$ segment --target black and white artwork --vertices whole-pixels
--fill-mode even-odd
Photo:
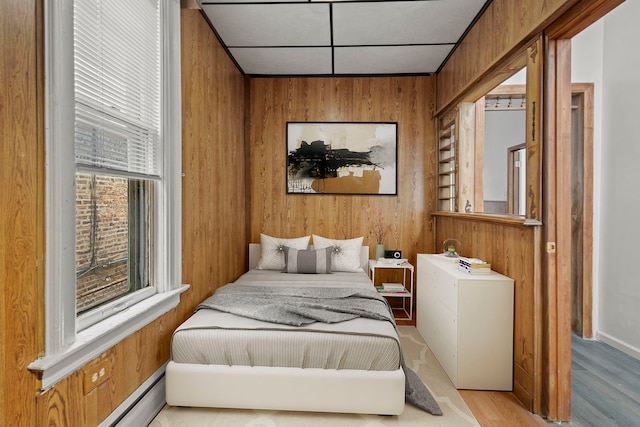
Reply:
[[[379,195],[397,195],[397,123],[387,122],[287,122],[287,194],[356,194]]]

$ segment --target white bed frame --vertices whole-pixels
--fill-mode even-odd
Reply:
[[[169,361],[166,370],[166,400],[168,405],[248,409],[306,411],[397,415],[403,412],[405,399],[405,377],[402,368],[395,371],[376,371],[267,367],[185,364]],[[256,267],[260,254],[260,244],[250,244],[249,255],[251,268]],[[368,247],[362,246],[361,263],[366,273],[368,270]]]

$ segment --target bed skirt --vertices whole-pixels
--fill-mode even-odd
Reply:
[[[169,361],[166,370],[166,399],[168,404],[174,406],[214,407],[224,408],[301,411],[397,415],[403,412],[405,400],[405,376],[402,369],[390,371],[336,370],[332,369],[264,367],[188,364]]]

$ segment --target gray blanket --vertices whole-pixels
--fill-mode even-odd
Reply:
[[[197,309],[210,308],[258,320],[269,322],[294,326],[299,326],[316,322],[331,323],[336,323],[360,317],[370,318],[380,320],[392,320],[386,300],[374,290],[358,288],[308,287],[303,288],[297,287],[248,286],[243,285],[227,285],[218,289],[214,294],[199,305]]]
[[[335,323],[361,317],[391,322],[395,326],[392,312],[386,300],[373,289],[353,288],[307,287],[309,288],[232,285],[224,285],[195,309],[213,309],[267,322],[296,326],[317,322]],[[403,356],[401,362],[406,377],[405,392],[405,400],[419,408],[435,415],[442,415],[442,411],[424,384],[414,372],[405,366]]]

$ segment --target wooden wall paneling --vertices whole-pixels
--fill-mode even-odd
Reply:
[[[38,321],[45,316],[42,305],[43,289],[43,218],[44,182],[42,178],[44,169],[43,82],[41,26],[42,16],[41,4],[34,0],[8,0],[0,3],[0,127],[0,158],[2,162],[0,173],[0,281],[0,382],[0,425],[35,425],[34,392],[37,380],[27,372],[26,366],[38,357],[38,352],[42,350],[42,337],[37,328]]]
[[[316,234],[331,238],[341,239],[364,236],[373,258],[375,244],[371,216],[376,211],[381,210],[389,230],[384,242],[388,249],[401,249],[411,260],[418,251],[433,250],[425,225],[428,221],[425,201],[433,197],[433,189],[426,187],[435,170],[432,147],[435,142],[435,126],[432,118],[433,94],[432,77],[424,76],[407,77],[307,78],[253,78],[250,82],[251,95],[249,142],[249,169],[251,201],[250,211],[251,223],[250,241],[259,242],[260,233],[284,237],[293,237]],[[330,195],[286,195],[286,125],[287,121],[398,121],[398,196]]]
[[[437,218],[435,232],[436,246],[448,238],[455,238],[461,241],[463,255],[488,260],[492,265],[492,269],[514,279],[515,292],[514,301],[514,394],[525,406],[528,410],[535,410],[539,398],[539,392],[536,378],[540,376],[540,359],[541,355],[540,334],[536,323],[540,316],[540,284],[536,277],[536,247],[539,243],[539,227],[526,226],[522,219],[497,218],[483,215],[434,213]]]
[[[247,256],[244,218],[245,210],[245,179],[244,112],[245,106],[244,79],[221,46],[200,12],[196,10],[182,10],[182,35],[183,67],[182,71],[183,139],[183,281],[192,285],[186,297],[190,299],[188,312],[217,288],[234,279],[245,270]]]
[[[92,425],[87,423],[87,416],[85,411],[87,400],[82,398],[82,376],[79,370],[58,384],[53,388],[44,393],[37,396],[37,421],[31,425],[62,426],[66,426],[79,425],[77,426]],[[26,425],[24,424],[15,424],[18,425]]]
[[[572,6],[579,2],[575,0],[553,0],[545,2],[533,2],[526,0],[493,0],[473,27],[483,27],[481,32],[472,28],[439,72],[437,82],[437,100],[436,111],[442,111],[461,99],[481,81],[486,81],[497,68],[502,68],[506,59],[514,55],[526,45],[528,41]],[[466,62],[470,58],[478,58],[481,62]],[[468,101],[475,101],[482,93],[474,99],[464,98]],[[485,93],[492,87],[488,87],[483,89]],[[478,53],[473,52],[478,49],[482,51]]]
[[[483,33],[492,32],[492,27],[491,22],[492,12],[489,11],[480,17],[474,26],[470,29],[465,38],[465,44],[469,45],[464,50],[464,60],[469,66],[463,68],[465,74],[464,77],[465,81],[472,81],[478,76],[479,72],[486,64],[485,62],[492,53],[492,49],[485,49],[489,46],[483,46]]]
[[[84,425],[95,425],[108,417],[116,405],[117,400],[117,396],[114,392],[115,376],[112,376],[109,380],[102,384],[85,396],[85,400],[87,408],[86,413],[94,417],[95,422],[87,423]],[[112,348],[100,357],[103,359],[108,359],[113,371],[113,368],[116,367],[115,362],[115,357],[116,351]],[[127,394],[123,397],[126,398]]]

